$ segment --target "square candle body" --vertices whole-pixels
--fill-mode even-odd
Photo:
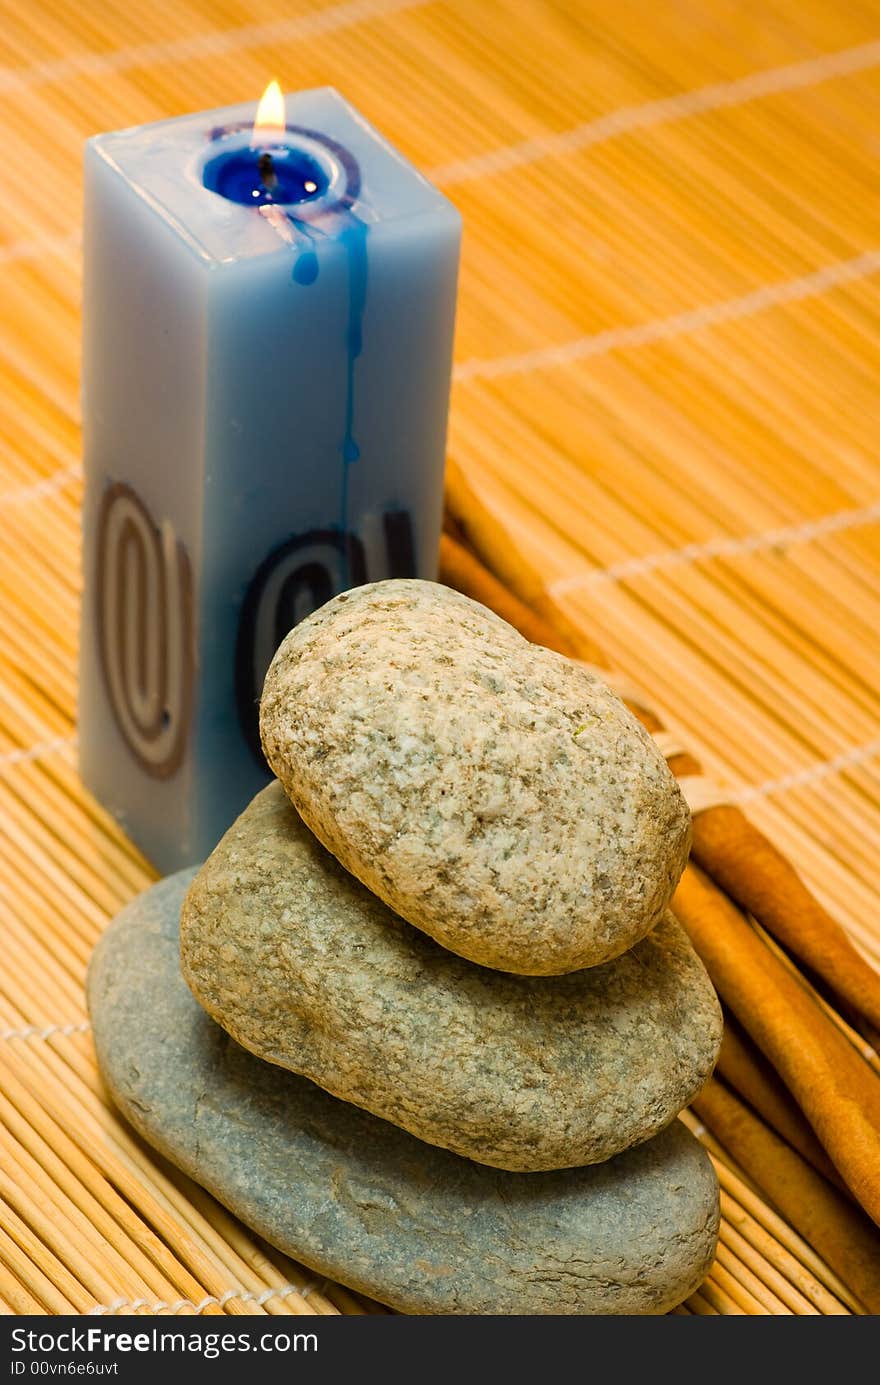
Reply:
[[[254,106],[225,109],[97,137],[87,145],[83,383],[86,486],[80,708],[80,757],[83,779],[158,867],[167,872],[203,858],[269,775],[258,747],[257,712],[264,674],[279,641],[295,622],[341,589],[390,576],[436,576],[460,228],[456,210],[331,88],[288,97],[284,141],[305,153],[318,195],[294,207],[242,204],[212,189],[208,164],[249,147]]]

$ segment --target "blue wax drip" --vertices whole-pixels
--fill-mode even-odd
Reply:
[[[314,237],[306,222],[289,213],[287,218],[296,228],[301,237],[307,242],[307,248],[299,251],[295,260],[291,274],[293,281],[303,286],[310,286],[319,278],[319,261],[314,249]]]
[[[319,272],[319,266],[317,256],[313,250],[307,250],[300,253],[293,267],[292,274],[294,281],[303,286],[309,286],[317,280]]]
[[[347,224],[340,238],[348,256],[349,286],[349,307],[345,339],[346,353],[346,397],[344,433],[340,448],[342,464],[339,514],[341,589],[347,589],[351,579],[348,545],[349,471],[351,466],[359,460],[361,453],[354,434],[355,367],[363,348],[363,317],[367,294],[368,265],[367,256],[367,226],[349,209],[347,213]],[[299,252],[290,275],[295,283],[306,286],[315,282],[319,273],[319,262],[314,250],[310,248]],[[288,212],[289,220],[312,246],[314,239],[306,222]]]
[[[347,368],[345,425],[341,447],[342,467],[339,526],[342,542],[342,574],[343,590],[350,584],[350,567],[347,542],[350,468],[360,458],[360,449],[354,436],[355,365],[363,350],[363,316],[366,302],[368,270],[367,255],[367,226],[352,211],[348,211],[348,225],[341,238],[348,254],[349,282],[349,309],[346,336]]]

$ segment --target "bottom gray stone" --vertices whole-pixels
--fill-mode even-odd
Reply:
[[[417,1140],[401,1129],[325,1093],[308,1080],[249,1055],[200,1009],[180,975],[178,952],[178,912],[194,871],[167,878],[128,906],[103,936],[92,959],[87,988],[99,1064],[116,1104],[140,1134],[262,1236],[306,1266],[405,1312],[421,1314],[564,1315],[661,1314],[686,1298],[706,1275],[714,1253],[718,1224],[718,1192],[713,1167],[700,1145],[678,1120],[650,1141],[601,1165],[544,1173],[513,1173],[479,1165]]]

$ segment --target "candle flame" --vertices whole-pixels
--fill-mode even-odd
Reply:
[[[286,114],[284,97],[278,82],[274,80],[267,85],[259,104],[253,129],[253,143],[263,143],[268,142],[283,134],[286,126]]]

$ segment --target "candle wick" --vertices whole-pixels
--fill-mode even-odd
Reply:
[[[267,151],[263,151],[259,156],[258,163],[258,171],[261,183],[267,192],[273,191],[277,185],[278,181],[277,176],[275,172],[271,153]]]

